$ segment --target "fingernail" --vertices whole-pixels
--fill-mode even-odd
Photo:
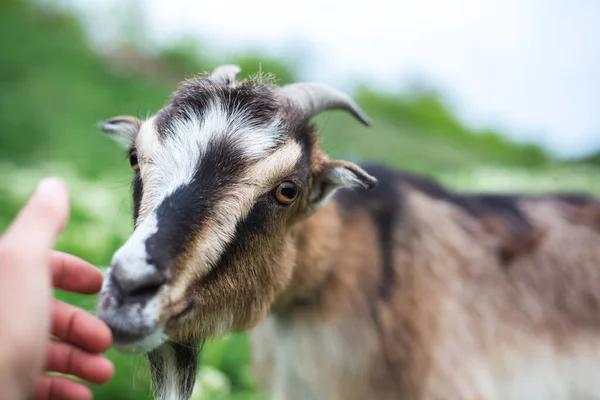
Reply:
[[[44,179],[40,181],[36,189],[35,194],[42,196],[50,196],[54,195],[59,192],[64,190],[65,186],[64,182],[60,179],[55,177],[50,177]]]
[[[112,370],[113,372],[115,368],[113,363],[108,359],[104,357],[103,356],[102,361],[103,367],[107,369],[108,370]]]

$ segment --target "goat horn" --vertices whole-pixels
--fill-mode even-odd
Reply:
[[[239,66],[231,64],[232,65],[223,65],[216,68],[212,72],[209,77],[211,80],[218,81],[224,81],[228,83],[233,83],[242,70]]]
[[[365,125],[369,126],[371,122],[370,118],[365,114],[350,96],[334,88],[324,84],[318,83],[297,83],[284,86],[279,90],[282,95],[291,100],[301,108],[309,119],[324,111],[329,110],[340,109],[348,111],[356,118]]]

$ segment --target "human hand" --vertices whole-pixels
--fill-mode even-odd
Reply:
[[[109,328],[100,320],[86,311],[53,298],[52,308],[51,333],[60,340],[51,340],[46,354],[45,370],[72,375],[89,382],[100,384],[108,381],[114,373],[113,364],[99,353],[106,351],[111,343],[111,334]],[[92,265],[74,256],[56,251],[51,253],[50,260],[53,288],[84,294],[94,294],[100,290],[103,278],[101,273]],[[62,377],[43,375],[37,379],[33,399],[67,399],[80,400],[92,398],[90,390],[83,385]]]
[[[96,268],[82,260],[68,254],[52,251],[54,243],[66,224],[69,212],[67,191],[65,185],[56,180],[45,180],[38,187],[35,193],[0,239],[0,386],[4,395],[11,399],[53,399],[78,400],[91,399],[91,392],[86,386],[63,377],[45,375],[42,371],[52,371],[73,375],[92,383],[104,383],[112,377],[114,370],[112,364],[99,353],[108,349],[112,339],[108,327],[101,321],[85,311],[52,298],[51,287],[86,294],[96,293],[100,288],[103,276]],[[50,334],[54,335],[58,339],[51,339]]]

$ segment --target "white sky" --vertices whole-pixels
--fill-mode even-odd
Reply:
[[[301,64],[302,79],[319,80],[347,90],[359,81],[392,91],[398,90],[414,76],[424,77],[446,95],[463,119],[476,126],[498,127],[514,138],[535,141],[546,146],[554,153],[563,156],[581,155],[600,146],[600,1],[594,0],[360,0],[306,0],[293,2],[278,0],[236,1],[144,0],[148,28],[156,42],[166,42],[185,36],[195,37],[217,49],[228,51],[258,48],[270,54],[285,56],[309,49]],[[117,0],[62,0],[86,11],[88,24],[98,34],[108,33],[117,9],[106,8]]]

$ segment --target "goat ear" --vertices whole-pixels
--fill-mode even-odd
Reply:
[[[327,201],[336,190],[343,187],[350,188],[361,188],[367,190],[372,190],[377,186],[378,182],[376,178],[370,175],[356,164],[346,161],[337,160],[326,162],[324,168],[314,176],[310,196],[310,205],[312,210],[315,211],[327,202]]]
[[[106,134],[127,148],[131,147],[134,143],[141,126],[141,122],[138,118],[131,116],[117,116],[100,123],[100,129]]]

